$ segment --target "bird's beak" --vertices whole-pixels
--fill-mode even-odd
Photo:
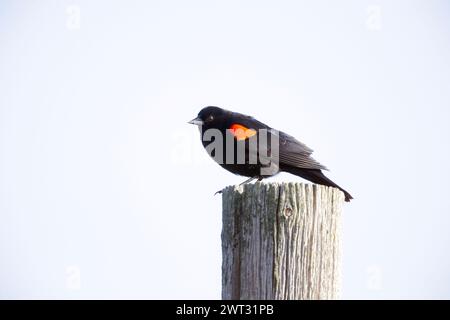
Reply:
[[[196,125],[198,126],[203,125],[203,121],[198,117],[188,122],[190,124]]]

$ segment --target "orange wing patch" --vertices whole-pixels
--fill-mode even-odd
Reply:
[[[230,128],[231,133],[236,137],[236,139],[240,141],[243,140],[247,139],[257,134],[256,130],[248,128],[242,125],[238,124],[232,124]]]

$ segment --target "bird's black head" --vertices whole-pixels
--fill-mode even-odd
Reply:
[[[198,114],[197,118],[194,119],[189,122],[190,124],[199,125],[204,125],[210,127],[214,127],[214,124],[224,116],[227,112],[227,111],[218,107],[213,106],[210,106],[203,108]]]

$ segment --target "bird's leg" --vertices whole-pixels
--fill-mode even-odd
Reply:
[[[239,184],[239,186],[249,183],[255,179],[259,178],[257,177],[250,177],[250,178]]]
[[[238,185],[241,186],[245,184],[249,183],[254,180],[257,179],[259,179],[256,181],[260,181],[264,178],[261,176],[257,176],[255,177],[251,177],[246,180]],[[222,190],[217,191],[214,195],[219,194],[223,193],[222,192]]]

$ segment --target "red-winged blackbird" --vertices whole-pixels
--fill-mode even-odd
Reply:
[[[276,174],[280,171],[288,172],[301,177],[314,183],[339,188],[345,195],[345,202],[353,199],[351,195],[324,175],[322,171],[328,169],[311,157],[313,151],[304,144],[288,134],[273,129],[252,117],[222,109],[218,107],[209,106],[202,109],[196,118],[188,123],[199,126],[203,145],[214,159],[223,167],[234,174],[250,177],[244,184],[255,179],[259,180]]]

